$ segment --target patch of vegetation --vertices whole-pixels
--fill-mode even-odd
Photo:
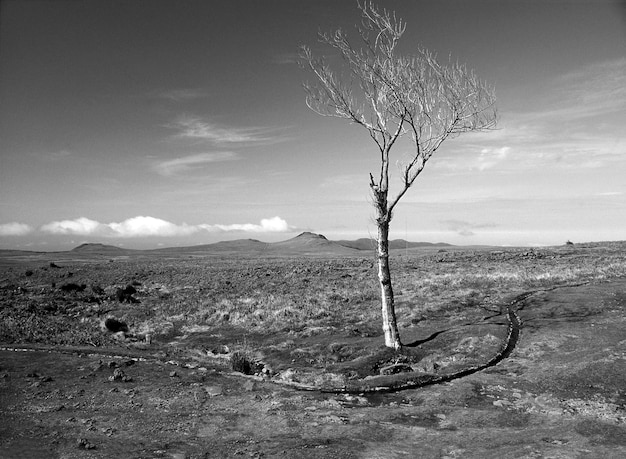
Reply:
[[[279,356],[298,365],[327,367],[358,375],[378,371],[377,358],[383,364],[391,364],[395,359],[377,356],[380,343],[379,294],[374,263],[371,258],[221,258],[213,256],[189,258],[173,256],[169,258],[131,258],[124,262],[75,264],[52,269],[28,266],[31,275],[24,276],[25,266],[3,268],[0,286],[0,341],[7,343],[36,343],[88,345],[107,345],[115,341],[100,329],[104,319],[111,316],[127,325],[127,336],[140,340],[149,334],[153,342],[164,344],[175,342],[184,345],[194,338],[212,347],[227,346],[234,351],[243,351],[236,344],[244,337],[249,336],[249,362],[263,360],[257,353]],[[451,248],[444,252],[416,251],[391,259],[401,334],[437,320],[461,323],[468,316],[500,311],[503,297],[521,291],[589,281],[602,281],[626,275],[626,252],[619,243],[607,243],[536,249],[464,250]],[[358,361],[356,368],[350,368],[351,361]],[[245,371],[245,358],[239,364]],[[65,282],[71,272],[72,282]]]

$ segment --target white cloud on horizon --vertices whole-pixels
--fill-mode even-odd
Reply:
[[[453,231],[462,236],[468,237],[469,236],[473,236],[476,234],[473,230],[480,229],[489,228],[493,228],[498,226],[492,223],[473,223],[461,220],[446,220],[444,221],[440,222],[446,226],[448,230]]]
[[[27,224],[16,222],[9,222],[11,223],[0,224],[0,236],[21,236],[26,235],[34,231],[33,227]]]
[[[126,238],[160,236],[164,237],[187,236],[204,231],[212,233],[221,232],[248,232],[257,233],[288,232],[296,230],[284,220],[278,216],[267,219],[262,219],[259,224],[246,223],[225,225],[221,224],[206,224],[190,225],[183,223],[179,225],[165,220],[148,216],[138,216],[119,222],[103,223],[83,217],[72,220],[54,221],[40,227],[41,232],[57,235],[97,236],[113,238]]]
[[[185,172],[198,167],[202,167],[208,164],[218,162],[230,161],[238,159],[238,155],[232,152],[224,151],[222,152],[209,152],[194,154],[169,160],[157,162],[153,167],[159,175],[169,176]]]
[[[294,228],[289,226],[286,221],[277,216],[269,219],[263,219],[260,221],[260,225],[254,224],[242,224],[220,225],[200,225],[198,226],[209,231],[213,231],[217,230],[227,232],[233,231],[252,232],[258,233],[265,232],[286,232],[294,230]]]

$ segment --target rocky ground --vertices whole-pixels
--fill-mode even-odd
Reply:
[[[148,337],[135,307],[162,304],[140,289],[147,284],[134,264],[109,269],[108,261],[88,265],[99,270],[102,293],[86,287],[82,292],[62,292],[61,285],[87,283],[81,275],[87,268],[78,262],[58,262],[58,269],[38,261],[34,265],[13,264],[4,270],[2,316],[5,326],[0,363],[0,457],[57,458],[109,457],[148,458],[260,457],[363,458],[442,457],[453,458],[626,458],[626,278],[586,279],[501,293],[495,301],[464,292],[455,297],[451,314],[430,314],[426,309],[403,316],[402,336],[406,344],[413,344],[405,354],[387,355],[381,349],[376,324],[365,319],[334,326],[332,320],[304,329],[245,334],[233,323],[149,329],[164,334]],[[500,350],[509,330],[501,306],[525,291],[531,293],[514,306],[522,323],[519,338],[511,354],[495,365],[448,382],[388,393],[328,393],[312,390],[303,391],[285,384],[342,378],[346,381],[365,380],[391,363],[403,363],[415,373],[447,374],[484,362]],[[329,269],[323,274],[336,284],[334,295],[343,295],[341,279],[356,283],[364,262],[353,259],[351,271]],[[111,307],[129,309],[125,314],[115,309],[118,319],[128,322],[128,332],[100,328]],[[264,364],[244,375],[232,370],[234,349],[250,361]],[[429,263],[455,263],[468,269],[464,254],[435,253]],[[118,299],[116,290],[132,284],[131,277],[142,283],[132,295],[139,304]],[[362,305],[346,295],[348,316],[371,301],[361,295]],[[77,325],[55,335],[50,326],[64,321]],[[421,260],[407,262],[406,277],[422,268]],[[400,305],[419,294],[404,285]],[[516,263],[539,261],[517,252],[512,256]],[[488,254],[499,263],[508,258],[505,253]],[[8,321],[12,316],[21,318],[21,329]],[[16,330],[26,330],[29,339],[15,335]],[[323,271],[326,261],[310,265]],[[57,276],[54,289],[46,275]],[[158,273],[158,265],[151,259],[152,273]],[[297,275],[314,279],[314,271]],[[428,303],[435,313],[438,299]]]

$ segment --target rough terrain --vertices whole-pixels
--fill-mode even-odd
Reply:
[[[366,293],[371,267],[367,258],[253,260],[232,262],[210,258],[184,262],[206,273],[215,265],[232,279],[211,279],[196,288],[191,279],[164,281],[166,262],[162,256],[110,260],[94,255],[68,259],[60,255],[6,256],[2,276],[2,339],[0,363],[0,457],[51,458],[115,457],[142,458],[266,457],[291,458],[431,458],[626,458],[626,278],[622,275],[593,276],[595,258],[619,272],[623,257],[621,246],[605,252],[595,247],[558,249],[540,254],[518,251],[403,252],[397,255],[399,314],[404,342],[410,345],[404,353],[391,355],[383,349],[376,314],[359,316],[358,311],[376,307],[376,298]],[[509,329],[504,308],[514,302],[515,310],[522,322],[516,347],[498,364],[450,381],[402,391],[346,394],[298,390],[285,384],[301,383],[337,386],[350,381],[367,381],[394,363],[424,375],[452,374],[486,362],[501,350]],[[523,285],[477,283],[469,292],[466,285],[447,281],[449,291],[425,296],[424,268],[441,283],[452,270],[465,272],[478,263],[505,272],[508,263],[541,273]],[[170,310],[170,327],[156,311],[196,300],[194,295],[207,296],[230,311],[228,319],[217,318],[218,311],[208,311],[201,321],[195,308],[186,310],[189,323]],[[257,317],[261,293],[270,277],[285,327]],[[290,294],[319,307],[310,326],[294,327],[289,321]],[[115,316],[129,327],[126,333],[102,329],[103,318]],[[235,351],[253,366],[246,376],[231,369]],[[115,293],[135,279],[137,304]],[[581,271],[571,278],[559,278],[560,265]],[[99,287],[75,291],[60,290],[71,282]],[[228,303],[214,295],[234,284]],[[335,286],[322,297],[312,295],[323,284]],[[342,324],[331,310],[342,307],[347,318]],[[359,298],[347,294],[350,283],[359,285]],[[249,315],[237,307],[251,304]],[[421,300],[414,310],[407,304]],[[310,292],[305,284],[317,283]]]

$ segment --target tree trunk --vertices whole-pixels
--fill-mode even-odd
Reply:
[[[386,346],[399,350],[402,346],[397,326],[395,311],[394,300],[389,263],[388,237],[389,235],[389,219],[385,216],[380,215],[377,221],[378,229],[377,249],[378,267],[378,277],[381,290],[382,310],[383,328]]]

